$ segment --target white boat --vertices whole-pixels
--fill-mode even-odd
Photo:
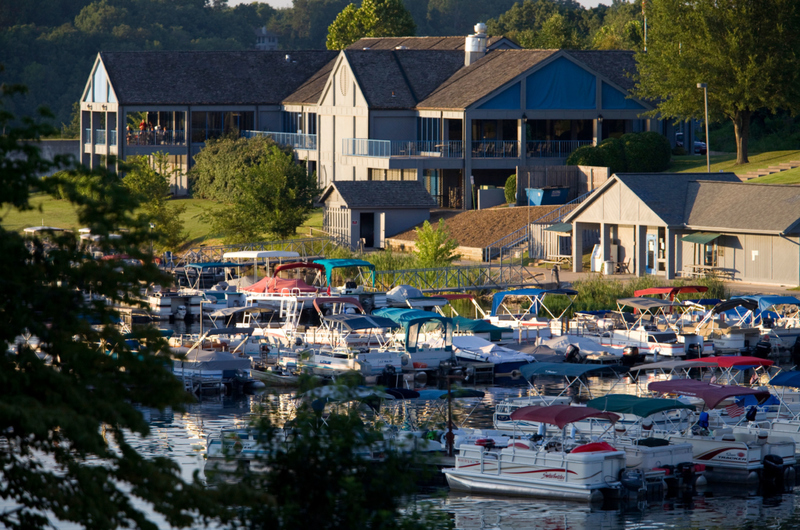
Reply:
[[[514,290],[497,292],[493,295],[491,311],[487,318],[489,322],[495,325],[509,327],[514,330],[513,341],[533,341],[550,338],[554,334],[561,334],[562,319],[578,295],[577,291],[570,289],[548,289],[526,288]],[[559,312],[548,306],[549,299],[555,297],[566,298],[568,302],[563,310]],[[509,299],[522,298],[525,304],[520,304],[520,310],[516,311],[509,305]],[[547,316],[541,317],[537,316],[542,312]]]
[[[492,365],[493,380],[495,384],[502,385],[519,384],[525,382],[519,369],[522,365],[535,361],[534,356],[510,349],[476,336],[467,335],[453,336],[453,344],[456,357],[459,361],[467,363],[480,363]]]
[[[724,416],[720,415],[707,424],[700,422],[683,432],[665,433],[665,437],[674,443],[692,443],[694,463],[706,465],[706,477],[709,482],[761,483],[782,486],[794,483],[794,467],[796,463],[794,440],[775,437],[770,441],[769,436],[742,432],[736,433],[726,424]],[[762,401],[769,397],[769,391],[728,385],[717,385],[689,379],[674,380],[649,383],[649,389],[654,392],[692,397],[701,400],[709,410],[714,410],[717,406],[733,397],[751,395]]]
[[[757,304],[754,317],[755,323],[759,325],[761,333],[768,336],[773,349],[793,349],[800,336],[800,300],[794,296],[780,295],[748,295],[741,298]]]
[[[601,331],[600,342],[603,346],[632,347],[638,348],[640,352],[655,360],[661,357],[685,357],[687,352],[685,343],[679,342],[676,330],[669,328],[659,328],[659,324],[667,321],[664,311],[667,308],[683,308],[682,304],[663,300],[642,297],[621,299],[617,301],[619,311],[618,315],[623,327]],[[631,322],[623,312],[624,307],[631,307],[639,312]]]
[[[749,351],[755,346],[759,339],[761,332],[758,327],[751,325],[752,311],[757,308],[757,303],[741,298],[735,298],[730,300],[722,301],[712,307],[695,326],[694,332],[713,344],[714,351],[721,354],[728,353],[738,354]],[[725,315],[736,315],[732,320]]]
[[[477,445],[461,445],[455,460],[455,467],[442,469],[452,490],[503,495],[516,495],[569,500],[600,501],[619,497],[621,486],[620,478],[625,469],[625,451],[618,450],[606,443],[592,443],[581,445],[565,450],[567,443],[564,430],[569,423],[591,417],[601,417],[613,422],[618,416],[586,407],[556,405],[544,407],[525,407],[514,412],[515,418],[538,423],[547,423],[562,429],[561,439],[538,444],[522,441],[516,442],[502,449],[494,449],[491,444]]]
[[[403,327],[393,335],[394,349],[402,350],[401,361],[404,372],[421,372],[434,373],[439,371],[440,367],[450,369],[456,361],[453,348],[453,327],[452,320],[435,313],[413,309],[391,308],[383,308],[373,312],[372,315],[388,318]]]

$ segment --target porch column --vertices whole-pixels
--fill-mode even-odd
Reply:
[[[602,135],[602,121],[598,119],[593,119],[593,137],[594,145],[598,145],[601,141]]]
[[[637,225],[634,227],[635,233],[635,265],[634,269],[637,276],[644,276],[646,273],[646,242],[647,226]]]
[[[667,281],[676,278],[675,267],[676,259],[675,234],[668,226],[665,230],[665,240],[666,245],[665,254],[665,272]]]
[[[518,129],[517,134],[519,146],[519,166],[522,167],[526,166],[527,146],[526,144],[527,136],[526,132],[527,128],[527,118],[523,118],[518,121]]]
[[[472,134],[471,120],[466,112],[464,113],[463,138],[464,167],[463,180],[463,209],[468,210],[472,209],[472,187],[471,183],[472,171]]]
[[[583,234],[584,228],[583,223],[573,222],[572,239],[572,250],[573,272],[582,272],[583,241]]]

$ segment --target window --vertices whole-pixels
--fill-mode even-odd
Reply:
[[[440,122],[439,118],[418,118],[417,121],[418,128],[417,135],[417,139],[420,141],[439,142],[441,138],[440,131]]]
[[[317,113],[307,113],[307,134],[313,135],[317,134]]]

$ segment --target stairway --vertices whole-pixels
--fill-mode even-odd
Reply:
[[[744,181],[759,177],[773,174],[800,167],[800,160],[796,160],[768,167],[768,168],[749,172],[740,176],[741,180]]]

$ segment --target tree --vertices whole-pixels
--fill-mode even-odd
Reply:
[[[800,71],[797,67],[797,58],[800,53],[800,4],[793,0],[698,0],[690,3],[682,0],[662,0],[647,3],[648,33],[647,52],[637,53],[638,69],[635,92],[637,97],[653,101],[657,109],[650,114],[683,120],[691,118],[702,119],[704,115],[704,90],[696,88],[698,83],[708,83],[709,121],[718,121],[724,118],[733,121],[737,151],[736,164],[748,163],[748,140],[751,114],[758,109],[768,109],[773,112],[783,109],[796,113],[800,110]]]
[[[517,183],[517,175],[512,173],[507,179],[504,188],[504,193],[507,204],[516,205]]]
[[[440,220],[435,230],[428,221],[425,221],[422,227],[415,230],[417,236],[416,241],[416,255],[422,267],[434,267],[447,266],[462,256],[454,251],[459,247],[457,241],[451,237],[444,220]]]
[[[329,50],[341,50],[363,37],[386,37],[411,36],[415,34],[416,27],[410,13],[403,4],[402,0],[365,0],[359,9],[353,4],[349,4],[336,18],[330,26],[326,45]]]
[[[186,205],[172,206],[169,200],[169,178],[176,171],[169,166],[166,153],[158,152],[152,155],[158,172],[151,165],[150,157],[144,156],[129,157],[127,161],[129,168],[122,182],[131,192],[138,196],[145,214],[149,217],[151,227],[155,241],[155,249],[159,251],[176,249],[186,240],[187,236],[183,231],[184,225],[181,216],[186,210]]]
[[[237,191],[231,198],[226,207],[204,213],[205,218],[211,222],[213,230],[223,235],[226,241],[233,244],[251,242],[256,240],[265,233],[271,233],[282,239],[286,238],[295,233],[296,229],[309,218],[313,207],[313,198],[319,194],[315,174],[309,175],[304,167],[296,163],[291,152],[283,150],[273,143],[267,147],[267,151],[259,160],[257,164],[247,167],[235,184]]]
[[[49,113],[17,121],[2,106],[12,94],[23,92],[21,87],[3,85],[0,97],[0,128],[6,128],[0,139],[0,201],[5,208],[30,210],[30,189],[52,194],[62,189],[75,208],[80,224],[101,235],[120,230],[123,238],[113,240],[114,249],[142,261],[142,266],[88,259],[76,233],[58,232],[27,239],[0,226],[0,269],[5,287],[0,295],[0,348],[5,354],[0,357],[0,430],[3,434],[3,449],[0,453],[0,493],[5,505],[0,511],[0,526],[11,528],[44,528],[49,518],[71,521],[92,529],[115,529],[121,527],[155,528],[132,497],[146,501],[172,525],[189,526],[198,515],[214,515],[203,485],[183,482],[178,464],[166,458],[144,458],[130,443],[131,437],[148,435],[148,425],[137,406],[160,408],[179,407],[190,398],[168,368],[171,364],[168,346],[157,330],[150,326],[135,329],[132,337],[140,341],[138,350],[133,351],[112,321],[117,303],[135,304],[142,284],[169,281],[153,264],[149,256],[140,250],[148,241],[146,219],[131,214],[139,205],[115,173],[71,168],[68,173],[85,175],[83,179],[37,178],[37,172],[48,172],[67,161],[61,156],[52,163],[43,159],[34,140],[55,130],[41,122]],[[88,300],[85,291],[102,296],[109,302]],[[92,193],[79,192],[73,183],[81,180]],[[19,337],[37,336],[39,352],[32,343]],[[98,242],[107,250],[112,250],[107,239]]]

